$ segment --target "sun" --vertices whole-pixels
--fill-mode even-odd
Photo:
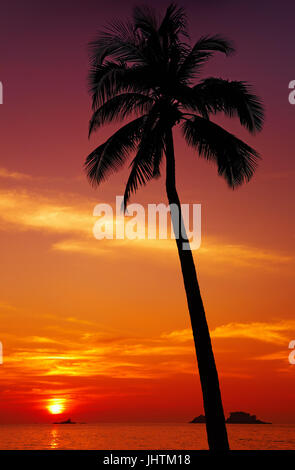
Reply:
[[[48,406],[48,410],[49,410],[51,414],[58,414],[62,413],[63,409],[63,406],[58,404],[54,405],[55,404]]]
[[[65,400],[63,399],[51,399],[48,405],[47,406],[48,411],[52,414],[60,414],[64,412],[65,408]]]

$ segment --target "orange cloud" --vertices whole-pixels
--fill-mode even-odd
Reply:
[[[295,331],[295,320],[285,320],[287,321],[273,322],[263,322],[241,323],[230,323],[226,325],[223,325],[214,329],[211,334],[213,338],[245,338],[276,344],[284,344],[289,341],[291,331]]]
[[[31,180],[32,178],[32,176],[27,174],[25,174],[18,172],[12,172],[4,168],[0,168],[0,178],[3,178],[15,180]]]
[[[211,338],[240,338],[249,339],[276,344],[286,344],[290,339],[292,332],[295,333],[295,320],[283,320],[279,322],[268,322],[234,323],[234,322],[219,326],[211,331]],[[192,334],[190,329],[183,329],[164,334],[161,336],[164,338],[170,339],[174,341],[181,342],[192,341]]]
[[[37,230],[51,234],[71,236],[72,237],[53,242],[52,248],[57,251],[86,254],[92,256],[110,255],[111,251],[116,253],[119,248],[122,253],[122,247],[164,251],[169,250],[175,250],[175,241],[170,239],[166,240],[101,240],[96,240],[93,235],[93,227],[96,219],[92,214],[92,208],[89,201],[81,201],[80,195],[63,194],[64,204],[60,203],[61,197],[38,194],[28,191],[16,191],[8,190],[0,192],[0,222],[2,221],[1,229],[10,229],[14,225],[23,230]],[[227,265],[235,265],[245,267],[271,267],[278,264],[288,264],[294,261],[293,257],[278,252],[263,250],[259,248],[234,244],[218,243],[207,237],[198,251],[198,256],[212,262]]]

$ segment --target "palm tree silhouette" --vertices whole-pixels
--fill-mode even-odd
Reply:
[[[179,210],[179,217],[173,220],[174,231],[181,226],[180,236],[176,240],[192,327],[202,390],[209,448],[213,450],[227,450],[229,447],[217,371],[208,327],[191,250],[182,250],[182,243],[187,241],[175,179],[175,159],[172,128],[179,125],[188,144],[196,149],[199,156],[216,163],[219,175],[223,176],[230,187],[234,188],[250,180],[255,170],[259,156],[254,149],[210,120],[210,116],[222,112],[231,117],[237,116],[241,124],[251,133],[261,130],[263,119],[263,108],[259,98],[252,93],[248,84],[240,81],[229,81],[218,78],[210,78],[194,83],[206,61],[217,51],[228,55],[233,52],[233,47],[228,40],[218,35],[201,37],[192,47],[188,36],[186,16],[183,9],[171,4],[162,17],[149,7],[134,7],[132,20],[124,22],[118,20],[112,23],[90,43],[90,64],[89,81],[93,112],[89,126],[89,135],[105,124],[134,117],[87,157],[85,167],[89,180],[94,186],[98,185],[112,173],[122,167],[131,153],[135,152],[124,196],[125,208],[132,193],[152,179],[159,177],[162,159],[166,161],[166,191],[170,206],[175,204]]]

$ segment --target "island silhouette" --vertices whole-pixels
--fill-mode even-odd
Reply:
[[[69,419],[63,421],[57,422],[52,423],[54,424],[76,424],[76,422],[72,421],[70,417]]]
[[[269,422],[265,422],[259,419],[257,419],[256,415],[252,415],[249,413],[241,411],[237,411],[235,412],[231,412],[229,417],[224,421],[228,424],[272,424]],[[200,415],[196,417],[189,423],[206,423],[206,418],[204,415]]]

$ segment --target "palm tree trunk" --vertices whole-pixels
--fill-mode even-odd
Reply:
[[[176,188],[175,175],[175,160],[172,130],[170,127],[166,133],[166,188],[169,204],[176,204],[179,211],[179,220],[173,221],[174,224],[178,223],[178,227],[174,225],[174,232],[179,233],[179,237],[175,236],[181,266],[193,333],[202,390],[208,440],[209,450],[221,450],[225,451],[229,449],[226,427],[217,371],[208,327],[202,300],[192,253],[190,249],[184,251],[182,246],[183,242],[188,242],[184,228],[183,219],[181,213],[181,207]]]

